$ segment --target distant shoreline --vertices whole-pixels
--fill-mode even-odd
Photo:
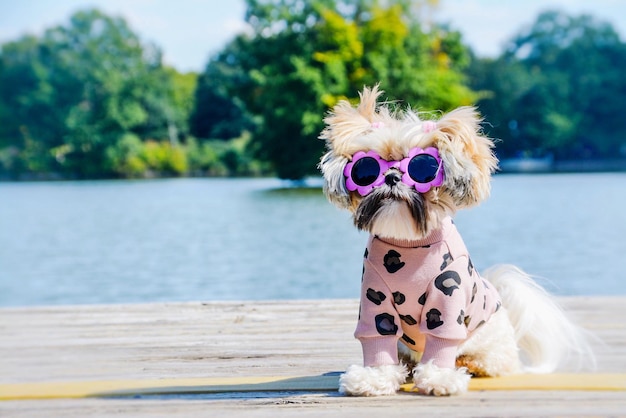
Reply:
[[[542,158],[522,158],[504,159],[500,161],[499,173],[581,173],[604,172],[621,172],[626,171],[626,158],[612,159],[569,160],[557,161],[550,157]]]
[[[548,173],[579,173],[626,172],[626,158],[610,159],[571,160],[557,161],[550,157],[542,158],[516,158],[502,159],[499,164],[498,173],[509,174]],[[0,182],[29,182],[99,180],[147,180],[177,178],[229,178],[233,176],[219,176],[199,175],[191,173],[187,175],[173,176],[166,173],[158,173],[151,171],[146,176],[134,178],[106,177],[83,178],[54,172],[48,173],[0,173]],[[264,178],[273,176],[260,176]]]

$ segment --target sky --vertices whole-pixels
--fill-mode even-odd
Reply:
[[[211,55],[219,51],[233,36],[246,28],[244,20],[245,0],[0,0],[0,44],[16,39],[26,34],[41,35],[45,29],[67,23],[71,14],[78,10],[95,7],[110,15],[124,17],[132,29],[145,42],[153,42],[163,50],[165,62],[183,72],[190,71],[202,72]],[[611,23],[624,41],[626,37],[626,0],[440,0],[438,9],[433,13],[433,21],[446,23],[463,34],[464,42],[470,46],[478,56],[487,57],[497,56],[502,50],[504,44],[524,27],[532,24],[539,13],[548,9],[559,9],[573,15],[589,13],[601,20]]]

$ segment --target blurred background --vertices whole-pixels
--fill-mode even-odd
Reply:
[[[351,0],[129,1],[33,0],[0,4],[0,306],[198,300],[357,297],[361,257],[366,237],[355,231],[347,214],[334,209],[323,198],[316,166],[324,146],[318,138],[324,113],[341,99],[356,100],[363,86],[380,83],[386,97],[425,111],[447,111],[461,105],[476,105],[485,119],[484,130],[495,140],[502,173],[496,176],[491,200],[478,208],[458,214],[458,223],[478,267],[509,261],[544,278],[554,292],[565,295],[626,293],[619,262],[625,252],[626,120],[620,110],[626,99],[626,43],[626,3],[612,0],[500,2],[488,0]]]

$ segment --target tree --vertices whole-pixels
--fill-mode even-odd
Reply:
[[[110,17],[96,10],[78,11],[71,17],[68,25],[55,27],[46,31],[41,39],[26,37],[4,45],[0,54],[0,124],[5,126],[0,133],[0,144],[9,145],[18,150],[26,170],[43,172],[56,171],[80,177],[99,177],[113,174],[108,172],[107,149],[114,146],[130,133],[146,138],[152,137],[176,139],[175,131],[185,130],[184,121],[188,116],[177,109],[173,78],[161,64],[161,53],[155,45],[143,45],[123,19]]]
[[[253,129],[253,123],[244,105],[239,98],[231,96],[232,92],[236,87],[245,82],[247,75],[243,74],[241,66],[234,64],[238,56],[245,53],[239,50],[241,44],[244,43],[241,37],[231,42],[219,53],[209,61],[204,72],[200,75],[194,97],[195,105],[190,117],[190,131],[197,138],[226,140],[238,137],[245,131]]]
[[[247,0],[246,20],[252,29],[252,36],[240,35],[208,68],[205,77],[216,77],[211,71],[219,64],[221,69],[220,74],[231,80],[221,84],[227,91],[219,96],[245,104],[245,110],[255,116],[256,128],[252,145],[257,156],[272,163],[279,177],[289,179],[299,179],[315,171],[324,144],[317,139],[325,112],[341,98],[354,99],[363,86],[380,82],[391,97],[397,97],[422,108],[446,110],[454,106],[471,103],[475,97],[466,85],[461,71],[468,62],[469,57],[458,33],[436,27],[426,33],[417,19],[410,19],[408,11],[433,2],[360,0],[345,1],[319,0],[304,2],[297,0]]]
[[[534,23],[514,36],[502,56],[495,60],[477,60],[470,71],[474,88],[489,92],[478,104],[491,125],[490,134],[503,140],[497,148],[501,155],[510,156],[522,153],[541,155],[552,154],[561,159],[588,157],[611,157],[619,154],[626,136],[626,122],[621,115],[619,103],[626,99],[626,81],[621,74],[626,62],[626,47],[610,24],[599,21],[588,15],[570,16],[553,10],[539,15]]]
[[[195,92],[197,88],[198,80],[198,74],[193,72],[186,73],[182,74],[173,68],[164,68],[171,82],[170,99],[173,114],[171,121],[175,126],[180,135],[187,136],[190,132],[189,122],[195,107]]]

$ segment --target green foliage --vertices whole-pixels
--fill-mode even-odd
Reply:
[[[150,169],[158,172],[175,175],[181,175],[187,172],[188,166],[186,154],[180,146],[174,145],[166,141],[156,142],[158,141],[146,141],[144,146],[142,158]]]
[[[473,88],[487,92],[479,103],[482,112],[491,125],[486,127],[492,136],[502,139],[497,148],[498,153],[504,157],[525,154],[542,156],[550,153],[562,159],[598,157],[610,158],[620,155],[626,146],[626,120],[621,116],[621,104],[626,93],[626,82],[622,70],[626,64],[626,46],[608,23],[598,21],[587,15],[572,17],[560,12],[548,11],[538,16],[534,24],[514,37],[503,55],[496,60],[476,60],[470,70]]]
[[[241,80],[242,75],[232,71],[226,63],[230,60],[232,55],[236,54],[236,44],[232,43],[219,54],[209,62],[203,74],[199,77],[197,88],[195,92],[195,107],[190,114],[190,128],[191,134],[198,138],[226,140],[240,136],[244,131],[252,128],[253,124],[251,118],[245,109],[245,105],[239,100],[230,96],[229,91]]]
[[[144,142],[137,136],[133,134],[125,134],[122,138],[113,145],[108,147],[106,151],[107,167],[119,176],[131,178],[144,177],[150,173],[157,173],[169,175],[183,175],[187,173],[188,169],[187,151],[178,145],[173,145],[167,141],[155,141],[151,140]]]
[[[141,177],[145,172],[147,168],[146,162],[142,157],[144,150],[144,146],[140,138],[136,135],[128,133],[123,135],[121,139],[106,149],[107,168],[121,176],[130,178]]]
[[[168,119],[168,132],[171,140],[179,136],[185,136],[190,133],[189,120],[196,104],[194,95],[198,84],[198,75],[192,72],[184,74],[179,73],[173,68],[165,68],[165,72],[171,83],[169,94],[170,112],[167,113]],[[171,131],[173,125],[177,131],[173,136]]]
[[[2,45],[0,56],[0,146],[17,150],[18,157],[12,157],[10,164],[13,170],[45,173],[54,172],[74,177],[99,177],[122,174],[134,177],[141,168],[134,156],[122,157],[137,148],[137,140],[128,138],[167,138],[176,145],[179,135],[188,132],[187,121],[192,105],[195,76],[184,76],[162,66],[160,50],[152,45],[143,45],[123,19],[110,17],[96,10],[79,11],[71,17],[68,25],[51,28],[39,39],[30,36]],[[168,166],[168,170],[178,174],[185,166],[180,159]]]
[[[252,151],[262,160],[271,163],[278,176],[287,179],[300,179],[307,174],[314,173],[323,147],[317,136],[322,128],[322,118],[325,112],[341,98],[354,99],[363,86],[380,83],[390,96],[402,98],[423,108],[448,109],[458,105],[471,103],[476,97],[466,85],[461,70],[468,61],[468,52],[461,43],[459,34],[439,28],[424,33],[418,20],[409,18],[411,10],[418,4],[425,7],[428,2],[360,0],[356,1],[317,0],[306,2],[295,0],[247,0],[246,19],[254,31],[251,36],[239,36],[211,61],[202,77],[208,87],[204,89],[206,100],[197,95],[198,104],[202,99],[206,106],[195,109],[200,120],[229,120],[215,111],[235,110],[238,115],[251,114],[254,121]],[[219,124],[211,121],[210,126],[214,130]],[[201,131],[208,136],[211,130]]]
[[[249,144],[251,137],[248,133],[244,133],[241,137],[233,139],[229,141],[217,140],[204,141],[200,142],[193,138],[188,141],[186,148],[189,164],[189,170],[192,175],[224,176],[258,176],[271,174],[270,168],[265,164],[254,159],[250,152]]]
[[[317,139],[325,112],[341,99],[355,100],[361,88],[379,83],[390,98],[399,98],[420,110],[446,110],[477,102],[487,122],[484,127],[497,142],[499,156],[555,154],[556,158],[612,157],[626,154],[626,120],[620,112],[626,93],[626,46],[611,26],[586,15],[572,17],[554,10],[540,14],[535,22],[514,36],[501,56],[494,59],[476,59],[464,44],[460,33],[432,23],[425,25],[420,17],[438,2],[430,0],[247,0],[246,19],[252,31],[236,37],[209,60],[203,74],[183,74],[162,65],[160,50],[152,44],[143,44],[123,19],[108,16],[96,10],[78,11],[66,24],[48,29],[41,37],[26,36],[0,46],[0,178],[24,175],[80,178],[200,175],[241,176],[274,174],[286,179],[301,179],[315,170],[324,144]]]
[[[219,158],[219,154],[216,146],[208,141],[204,141],[200,142],[194,138],[190,138],[187,142],[188,159],[190,171],[191,173],[199,176],[204,175],[209,175],[218,176],[227,174],[227,169],[221,162]]]

